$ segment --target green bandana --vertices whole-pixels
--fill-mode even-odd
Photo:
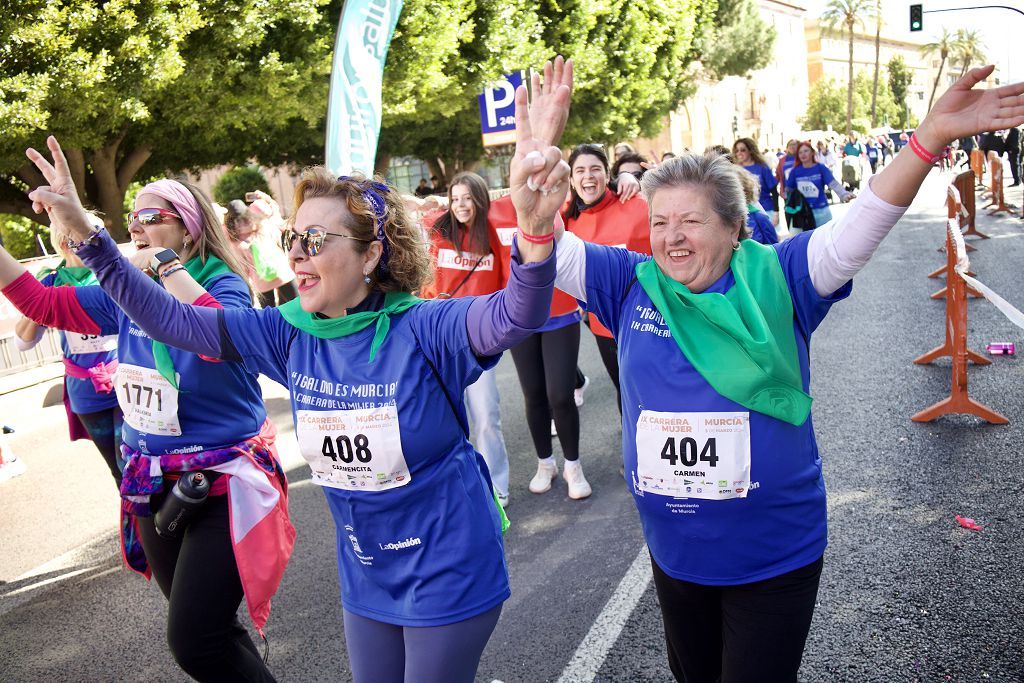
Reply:
[[[294,299],[278,307],[278,311],[288,323],[305,332],[321,339],[332,339],[349,335],[360,331],[372,325],[376,328],[371,344],[369,361],[373,362],[377,352],[385,339],[390,327],[390,317],[399,314],[423,301],[407,292],[387,292],[385,296],[383,309],[376,311],[366,311],[349,314],[339,318],[320,318],[313,314],[303,311],[299,299]]]
[[[61,286],[65,285],[76,286],[82,286],[97,285],[98,283],[92,271],[84,267],[70,267],[65,265],[66,261],[62,260],[55,268],[44,268],[37,273],[37,279],[42,279],[52,273],[56,274],[54,281],[54,286]]]
[[[638,281],[663,317],[681,351],[706,381],[721,395],[750,409],[798,426],[805,422],[810,412],[811,397],[803,391],[793,323],[793,305],[776,250],[748,239],[741,241],[739,250],[733,253],[730,264],[736,283],[727,293],[693,293],[685,286],[667,277],[652,259],[636,266]]]
[[[199,284],[205,288],[208,281],[217,276],[233,272],[225,263],[211,253],[204,264],[197,255],[184,264],[185,269]],[[156,341],[152,341],[152,350],[156,369],[174,388],[178,389],[176,370],[166,345]]]

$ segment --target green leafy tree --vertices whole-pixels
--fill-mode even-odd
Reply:
[[[943,28],[942,36],[936,40],[921,47],[921,52],[923,56],[929,56],[933,54],[938,54],[940,58],[940,64],[933,84],[933,88],[928,103],[928,110],[930,110],[933,102],[940,82],[943,69],[947,61],[954,50],[956,43],[955,37],[947,30]]]
[[[896,55],[889,62],[887,66],[888,74],[888,83],[895,102],[898,108],[898,115],[895,121],[895,127],[901,129],[910,128],[909,89],[913,79],[913,74],[900,55]]]
[[[833,79],[825,77],[819,80],[811,86],[808,95],[808,107],[804,117],[800,121],[804,129],[813,130],[825,130],[831,128],[835,130],[840,130],[845,116],[846,104],[842,87]]]
[[[26,146],[43,147],[47,132],[59,136],[84,204],[99,209],[115,237],[125,237],[121,210],[126,192],[133,179],[259,157],[267,163],[281,163],[310,150],[318,137],[325,110],[332,32],[324,29],[332,8],[323,0],[157,0],[144,2],[77,0],[21,0],[18,12],[0,12],[0,210],[46,222],[46,217],[33,214],[23,191],[43,180],[23,156]]]
[[[848,68],[846,130],[847,134],[852,133],[852,124],[854,105],[853,101],[854,95],[854,47],[855,31],[858,26],[863,27],[865,18],[872,16],[874,11],[874,0],[830,0],[822,16],[822,20],[829,29],[838,31],[841,36],[845,35],[848,39]]]
[[[244,200],[246,193],[258,190],[270,195],[270,188],[264,175],[257,167],[245,165],[246,166],[237,166],[224,173],[217,181],[213,188],[214,200],[222,205],[226,205],[233,200]]]
[[[777,36],[776,30],[761,18],[757,4],[752,0],[719,0],[714,25],[703,41],[705,48],[701,61],[707,75],[714,81],[730,75],[747,76],[751,71],[765,67],[772,60],[774,43]]]
[[[876,29],[875,42],[875,61],[873,73],[873,82],[871,106],[871,126],[875,127],[878,120],[877,113],[877,99],[880,68],[880,35],[883,22],[882,16],[881,0],[875,0],[874,15]]]
[[[0,242],[9,253],[17,259],[24,259],[44,255],[39,245],[40,238],[47,246],[47,250],[50,251],[49,240],[49,232],[47,228],[26,217],[6,214],[0,214]]]

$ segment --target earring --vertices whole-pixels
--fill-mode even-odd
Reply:
[[[371,283],[371,279],[368,274],[367,276],[364,276],[364,282],[365,284],[369,284]]]
[[[740,247],[740,245],[738,242],[733,244],[732,249],[735,252],[739,251]]]

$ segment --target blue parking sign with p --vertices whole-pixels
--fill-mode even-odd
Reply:
[[[520,71],[505,76],[503,80],[495,82],[478,97],[480,112],[484,147],[514,143],[516,139],[515,130],[515,108],[514,97],[516,89],[524,82],[524,74]]]

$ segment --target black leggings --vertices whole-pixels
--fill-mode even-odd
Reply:
[[[249,635],[237,618],[237,611],[244,594],[239,576],[229,533],[229,516],[227,495],[209,497],[201,515],[190,523],[181,540],[164,539],[155,532],[153,517],[138,518],[141,542],[154,577],[168,601],[167,640],[174,659],[188,675],[199,681],[274,681]],[[158,506],[162,499],[157,496],[153,504]]]
[[[297,297],[298,293],[297,286],[294,280],[272,290],[265,292],[257,292],[257,300],[261,308],[274,307],[288,302]],[[275,291],[277,296],[275,305]]]
[[[554,420],[565,460],[574,461],[579,458],[579,415],[574,396],[580,337],[580,324],[574,323],[555,330],[535,333],[510,350],[524,394],[526,420],[539,459],[553,455],[550,422]]]
[[[617,342],[612,338],[600,336],[595,334],[595,340],[603,363],[616,389],[617,395],[617,406],[619,409],[621,419],[621,394],[619,378],[619,369],[617,357]]]
[[[770,681],[774,683],[795,683],[812,617],[823,564],[822,557],[806,566],[767,580],[732,586],[706,586],[672,578],[665,573],[652,558],[653,575],[664,622],[670,667],[677,681],[688,683],[740,683],[752,681]]]
[[[76,414],[103,458],[119,489],[121,480],[121,455],[120,451],[123,416],[121,409],[117,406],[106,410],[90,413]]]

